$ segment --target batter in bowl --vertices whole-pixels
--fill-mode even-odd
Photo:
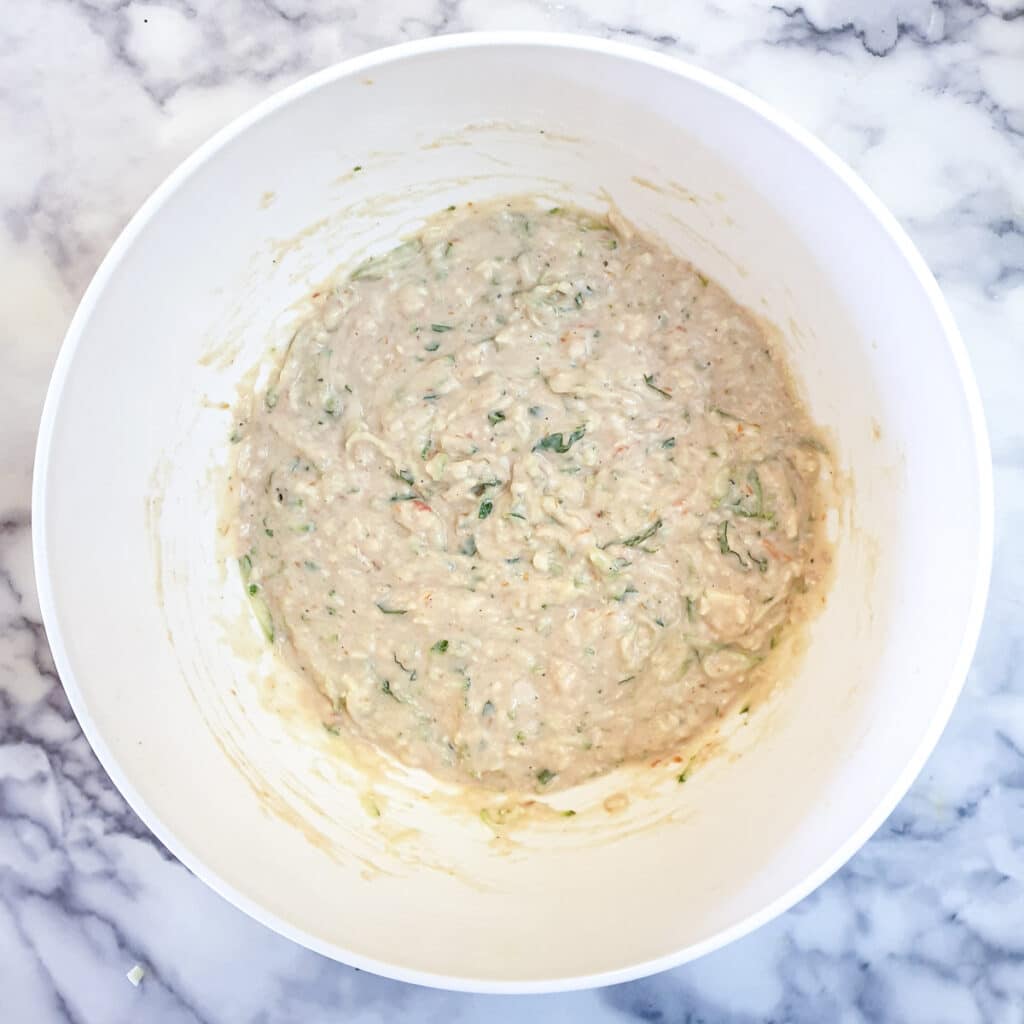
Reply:
[[[336,710],[327,727],[354,732],[403,761],[442,777],[506,791],[554,791],[635,760],[674,751],[744,699],[753,674],[808,606],[805,595],[822,585],[830,559],[824,531],[829,467],[824,445],[793,391],[785,364],[756,321],[706,276],[618,219],[515,199],[447,209],[395,250],[364,263],[313,300],[315,311],[298,329],[266,384],[239,404],[232,492],[246,585],[262,628],[280,653],[327,696]]]

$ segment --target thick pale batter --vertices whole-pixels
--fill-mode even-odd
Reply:
[[[509,790],[551,791],[606,771],[624,762],[673,750],[740,699],[793,616],[794,596],[819,582],[829,559],[823,529],[827,457],[806,414],[794,398],[785,367],[755,321],[708,279],[625,224],[520,199],[446,210],[415,238],[355,269],[334,290],[314,296],[316,311],[297,331],[265,388],[240,404],[234,484],[245,581],[261,624],[275,646],[334,702],[330,729],[351,729],[404,761],[442,776]]]

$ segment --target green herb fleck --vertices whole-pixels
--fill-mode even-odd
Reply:
[[[478,514],[478,518],[482,520],[487,518],[491,513],[493,509],[493,504],[491,500],[486,500],[480,503]]]
[[[652,390],[656,392],[665,398],[670,399],[672,398],[671,392],[660,387],[654,383],[654,374],[645,374],[643,377],[644,383]]]
[[[557,773],[547,768],[538,771],[536,776],[539,783],[543,786],[547,785],[556,777]]]
[[[440,346],[440,342],[435,340],[428,343],[424,346],[426,351],[430,352],[434,352],[438,350]]]
[[[582,308],[584,304],[584,298],[582,292],[577,292],[574,296],[574,302],[577,308]]]
[[[719,407],[714,407],[711,411],[723,419],[730,421],[739,423],[744,422],[743,418],[729,412]]]
[[[384,679],[380,686],[381,691],[386,695],[391,697],[393,699],[400,702],[400,699],[393,691],[389,680]]]
[[[441,653],[446,653],[449,647],[449,642],[447,639],[443,639],[436,642],[430,649],[432,652]]]
[[[661,448],[666,449],[673,449],[676,445],[676,439],[674,436],[668,438],[661,442]]]
[[[431,323],[431,330],[436,333],[444,333],[452,330],[454,326],[440,323]]]
[[[570,433],[567,438],[561,432],[548,435],[543,438],[534,446],[533,451],[548,450],[563,454],[569,451],[573,444],[581,439],[585,433],[585,427],[581,426]]]
[[[488,420],[492,426],[506,419],[505,413],[499,410],[495,410],[488,414]]]
[[[393,651],[393,661],[400,669],[408,675],[411,681],[415,681],[417,677],[417,669],[410,669],[402,663]]]
[[[376,606],[384,615],[406,615],[409,609],[403,609],[391,608],[380,602],[376,602]]]

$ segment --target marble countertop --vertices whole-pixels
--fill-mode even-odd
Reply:
[[[1024,424],[1019,393],[1024,382],[1024,2],[1011,0],[783,0],[774,6],[734,0],[646,3],[635,0],[340,0],[40,0],[7,7],[0,25],[0,268],[0,881],[0,1018],[5,1022],[381,1022],[630,1021],[699,1022],[1024,1021],[1024,591],[1012,582],[1024,568]],[[677,54],[750,88],[818,134],[865,177],[911,233],[938,277],[963,331],[983,393],[993,442],[997,496],[997,549],[989,611],[975,663],[951,724],[914,788],[874,838],[837,876],[782,917],[726,950],[661,976],[605,990],[550,997],[473,997],[414,988],[337,965],[278,937],[218,898],[165,851],[116,793],[81,735],[53,670],[35,596],[30,554],[29,491],[37,419],[52,362],[75,305],[108,246],[143,198],[192,148],[248,106],[312,70],[379,46],[436,33],[497,28],[547,28],[602,35]],[[148,972],[137,989],[125,977],[136,962]]]

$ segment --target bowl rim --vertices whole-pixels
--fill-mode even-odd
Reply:
[[[493,994],[523,994],[571,991],[626,982],[679,966],[742,938],[792,907],[842,867],[882,824],[913,784],[947,724],[972,662],[984,615],[993,558],[994,506],[991,453],[980,394],[961,335],[933,274],[907,233],[866,183],[843,161],[809,131],[744,88],[681,59],[625,43],[569,33],[538,31],[488,31],[442,35],[386,47],[336,63],[276,92],[221,128],[180,163],[146,199],[113,243],[90,282],[69,325],[56,360],[44,402],[35,452],[32,491],[32,551],[41,615],[57,672],[76,718],[104,770],[131,808],[171,853],[210,888],[256,921],[302,946],[340,962],[394,980],[453,991]],[[975,579],[958,651],[920,744],[874,809],[834,852],[798,883],[754,913],[702,941],[660,956],[588,974],[513,981],[419,971],[371,958],[321,939],[266,910],[195,856],[142,797],[115,758],[93,718],[62,639],[47,538],[47,509],[50,502],[50,454],[63,393],[75,355],[101,294],[138,237],[180,185],[236,137],[280,109],[337,80],[409,58],[455,50],[495,47],[564,48],[637,63],[678,75],[750,110],[813,156],[845,184],[875,218],[914,273],[936,315],[959,375],[968,411],[978,476],[979,530]]]

